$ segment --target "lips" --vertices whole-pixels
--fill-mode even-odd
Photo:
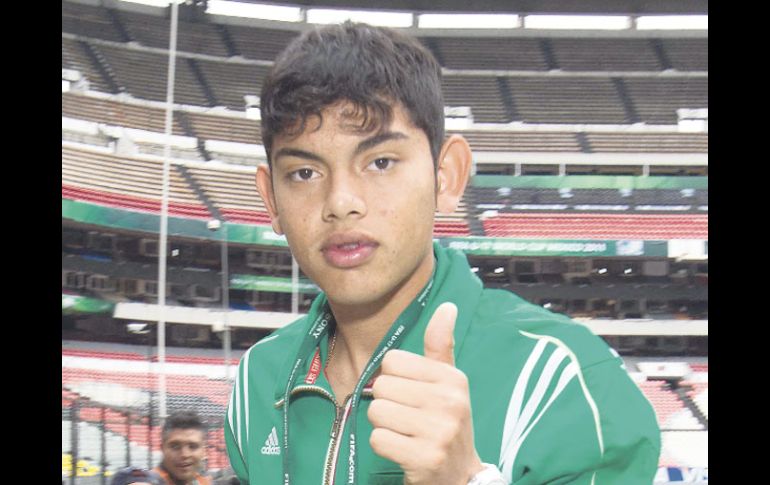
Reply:
[[[177,465],[173,473],[180,479],[188,479],[192,477],[196,474],[197,470],[197,466],[194,464],[186,464],[182,465]]]
[[[325,240],[321,248],[322,253],[327,263],[332,266],[341,269],[349,269],[354,268],[363,264],[370,260],[379,244],[371,238],[360,232],[335,233]]]

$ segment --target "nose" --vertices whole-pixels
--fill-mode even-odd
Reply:
[[[364,196],[364,190],[360,183],[353,174],[345,173],[336,173],[331,177],[327,195],[324,204],[323,217],[324,221],[329,222],[335,219],[342,220],[352,217],[362,217],[366,215],[367,206]]]

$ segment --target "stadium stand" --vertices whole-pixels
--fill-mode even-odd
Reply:
[[[62,115],[67,117],[111,125],[144,130],[163,134],[165,127],[165,114],[163,109],[123,102],[116,100],[84,95],[79,93],[70,92],[62,94]],[[183,136],[187,134],[179,124],[175,116],[172,122],[172,134]]]
[[[473,150],[487,151],[534,152],[578,152],[582,149],[574,133],[564,132],[516,132],[467,130],[459,131],[449,130],[448,134],[460,134],[468,140]]]
[[[206,194],[227,220],[246,223],[267,225],[271,223],[263,201],[257,191],[253,189],[254,185],[254,176],[253,171],[245,172],[217,169],[204,166],[188,166],[188,170],[192,176],[200,185]]]
[[[134,210],[160,211],[160,201],[162,174],[163,167],[161,163],[133,157],[124,157],[80,147],[62,145],[62,196],[75,200],[86,200],[110,206],[121,207]],[[179,173],[171,172],[169,213],[190,217],[211,219],[211,215]]]
[[[245,58],[257,60],[273,60],[276,56],[298,33],[291,31],[267,28],[257,28],[234,25],[226,25],[225,27],[233,41],[235,47],[240,55]]]
[[[661,428],[666,430],[697,429],[704,429],[698,421],[686,407],[682,401],[668,387],[664,381],[643,381],[639,386],[654,408]]]
[[[70,92],[62,94],[62,115],[70,118],[116,126],[139,129],[160,134],[165,131],[165,111],[160,107],[139,102],[128,102],[80,93]],[[225,115],[208,112],[185,110],[176,110],[174,114],[172,127],[174,135],[191,136],[193,132],[201,141],[212,140],[252,144],[261,143],[261,136],[258,122],[244,118],[243,112],[230,112]],[[188,131],[181,124],[183,116],[189,122]]]
[[[146,392],[157,389],[156,377],[139,372],[116,372],[80,369],[63,369],[63,382],[69,389],[88,396],[89,390],[88,386],[82,387],[78,384],[91,382],[102,383],[117,384],[117,387],[111,387],[110,391],[116,397],[120,396],[121,400],[113,404],[120,406],[135,406],[138,402],[131,398],[137,394],[129,390],[140,390]],[[229,397],[229,386],[221,379],[217,381],[201,377],[186,375],[183,371],[175,373],[170,372],[173,376],[168,382],[168,392],[182,396],[197,396],[202,398],[197,406],[208,414],[223,413]]]
[[[141,467],[149,467],[147,456],[149,448],[138,443],[133,439],[126,439],[127,436],[133,437],[146,436],[146,425],[129,426],[131,427],[124,425],[125,433],[114,432],[112,423],[106,426],[105,432],[102,431],[102,426],[78,418],[77,427],[77,434],[80,442],[94,444],[90,446],[84,446],[80,451],[79,457],[85,457],[93,460],[100,456],[100,445],[104,439],[106,467],[109,471],[117,470],[129,465],[127,455],[131,456],[131,465]],[[62,419],[62,450],[70,450],[72,441],[73,421],[69,419]],[[161,459],[161,453],[159,449],[152,452],[152,463],[157,464]],[[71,453],[63,453],[63,456],[71,457]],[[147,437],[142,441],[147,443]]]
[[[93,55],[89,48],[87,43],[62,37],[62,68],[75,70],[83,74],[88,81],[90,89],[105,93],[114,92],[110,86],[109,83],[94,65],[89,56]]]
[[[708,71],[707,53],[707,39],[623,39],[551,38],[516,38],[428,37],[421,38],[447,69],[546,71],[560,69],[566,71],[664,71],[670,69],[681,71]],[[253,57],[257,59],[272,59],[272,57]]]
[[[563,187],[559,189],[553,188],[519,188],[470,186],[468,198],[475,201],[477,217],[489,215],[486,211],[493,210],[499,213],[509,213],[563,210],[586,211],[638,212],[642,213],[659,212],[700,213],[708,210],[708,189],[631,189],[575,188]]]
[[[158,107],[69,92],[62,95],[62,114],[70,118],[161,133],[165,122],[165,113]],[[254,165],[260,158],[258,147],[261,140],[258,121],[244,118],[242,113],[234,111],[219,114],[212,112],[200,112],[189,110],[179,110],[174,113],[173,134],[181,136],[193,134],[203,142],[211,140],[248,144],[254,146],[254,154],[248,163]],[[600,133],[586,132],[589,151],[600,153],[637,153],[647,151],[662,153],[705,153],[708,149],[707,135],[703,134]],[[474,151],[511,152],[576,152],[584,151],[575,132],[541,132],[537,133],[496,131],[457,131],[450,130],[448,134],[457,133],[466,137]],[[189,131],[182,128],[180,121],[183,116],[188,120]],[[185,158],[200,159],[199,154],[193,153],[184,154]],[[223,161],[227,154],[214,157]]]
[[[679,385],[690,389],[686,391],[687,396],[694,402],[702,414],[708,419],[708,382],[697,382],[684,380]]]
[[[530,123],[624,123],[641,121],[653,124],[677,124],[676,113],[672,106],[684,108],[707,108],[707,78],[649,77],[604,78],[592,76],[517,76],[471,75],[447,73],[442,82],[447,106],[471,106],[475,121],[485,123],[506,123],[512,121],[522,121]],[[229,60],[225,57],[200,59],[181,55],[177,64],[176,95],[178,103],[202,106],[224,105],[237,110],[245,109],[243,95],[257,95],[267,67]],[[85,43],[104,60],[119,87],[140,98],[158,101],[165,100],[165,73],[162,54],[132,44]],[[84,69],[93,70],[84,60],[75,58],[77,50],[70,40],[62,59]],[[102,84],[98,89],[108,89]]]
[[[588,213],[572,214],[567,213],[531,214],[511,214],[498,214],[483,220],[484,230],[488,236],[501,237],[550,238],[667,240],[668,239],[701,239],[708,237],[708,217],[699,215],[686,215],[592,214]]]
[[[421,39],[449,69],[519,70],[542,71],[557,69],[585,71],[596,70],[623,71],[659,71],[672,68],[681,71],[707,71],[707,39],[656,39],[653,43],[646,39],[624,39],[540,38],[528,39],[497,37],[488,38],[427,36]],[[266,28],[256,29],[239,25],[228,25],[193,22],[180,19],[178,46],[180,51],[225,57],[236,55],[255,60],[271,60],[298,33],[290,31]],[[147,47],[168,48],[168,20],[152,15],[67,1],[62,3],[62,30],[94,38],[119,42],[135,41]],[[670,67],[660,62],[659,49]],[[234,47],[228,49],[228,38]]]
[[[225,62],[205,60],[198,60],[197,62],[204,77],[208,82],[215,97],[219,101],[219,105],[223,105],[230,109],[243,111],[245,103],[244,95],[258,96],[261,90],[262,79],[266,76],[267,67],[250,64],[243,64],[235,62]]]
[[[177,38],[177,50],[184,52],[202,54],[224,57],[228,57],[229,53],[219,33],[212,23],[191,22],[182,20],[178,29]],[[145,46],[166,49],[169,45],[169,19],[126,11],[120,11],[119,16],[133,40]]]
[[[112,125],[140,129],[160,133],[164,132],[165,114],[161,107],[100,97],[83,93],[70,92],[62,94],[62,114],[67,117]],[[655,152],[662,153],[706,153],[708,149],[708,135],[698,133],[607,133],[585,132],[590,152],[631,153]],[[448,130],[448,134],[462,134],[469,142],[473,150],[481,151],[514,152],[579,152],[583,149],[575,132],[537,132],[493,130]],[[176,110],[173,122],[173,135],[191,135],[180,126],[181,112],[188,118],[192,129],[199,139],[224,141],[259,145],[261,141],[259,122],[244,118],[238,110],[243,107],[242,95],[239,104],[235,96],[229,108],[234,111],[223,114],[190,110]]]
[[[190,112],[187,114],[191,124],[197,135],[204,140],[217,140],[253,144],[261,144],[262,142],[259,125],[256,121],[247,119],[243,117],[236,117],[232,116],[226,118],[212,114]]]
[[[449,106],[470,106],[476,122],[499,123],[504,123],[511,121],[505,109],[505,105],[500,93],[497,79],[491,76],[444,76],[442,80],[442,88],[444,95],[445,104]]]
[[[658,58],[648,39],[593,39],[557,38],[550,40],[551,49],[559,69],[567,71],[661,71],[662,67]]]
[[[708,149],[708,134],[667,133],[663,134],[651,133],[612,133],[586,132],[587,142],[593,152],[632,153],[654,152],[661,153],[706,153]]]
[[[128,40],[124,38],[114,24],[113,19],[106,8],[79,3],[64,1],[62,3],[62,31],[76,33],[83,36],[118,42],[124,42]]]
[[[484,70],[512,70],[547,71],[549,67],[541,47],[542,39],[535,39],[452,37],[423,37],[422,41],[436,56],[443,66],[449,69]]]
[[[639,114],[641,120],[651,124],[677,124],[676,110],[671,107],[682,108],[690,108],[695,109],[708,107],[708,80],[704,78],[684,79],[669,79],[661,77],[645,79],[641,78],[629,78],[623,80],[635,109]]]
[[[532,123],[610,123],[621,124],[630,122],[612,80],[592,77],[574,77],[568,78],[546,77],[506,77],[510,95],[515,105],[521,121]]]
[[[145,99],[159,101],[166,101],[167,67],[167,55],[132,47],[117,47],[110,45],[92,46],[96,51],[100,52],[114,72],[117,83],[134,96]],[[175,102],[200,106],[209,106],[210,102],[207,98],[188,62],[180,57],[176,65],[175,84]]]
[[[459,31],[420,37],[444,68],[443,86],[447,108],[471,108],[468,128],[446,130],[467,137],[485,174],[582,173],[646,176],[651,169],[678,179],[707,174],[707,163],[677,165],[673,160],[707,156],[709,133],[680,130],[677,108],[708,108],[708,39],[689,35],[597,36],[589,35],[475,36]],[[62,199],[153,215],[160,214],[161,137],[164,132],[169,18],[165,10],[74,0],[62,1],[62,68],[79,72],[84,79],[62,94]],[[246,118],[246,95],[257,95],[274,57],[300,31],[280,23],[197,21],[182,16],[179,26],[173,129],[169,215],[199,221],[220,218],[237,225],[269,227],[270,221],[262,201],[253,187],[253,167],[264,160],[259,120]],[[596,186],[541,185],[470,184],[454,215],[436,214],[434,237],[442,238],[477,236],[493,238],[667,241],[708,240],[708,189],[701,185],[617,188],[607,179]],[[159,462],[160,431],[157,420],[158,380],[151,370],[158,356],[147,357],[147,347],[115,347],[104,342],[128,340],[127,334],[97,335],[112,316],[63,315],[63,333],[97,341],[68,343],[62,347],[62,460],[79,438],[78,455],[95,461],[102,441],[106,446],[106,468],[113,470],[129,464],[148,466]],[[604,260],[585,258],[585,272],[568,273],[574,262],[538,260],[538,271],[511,271],[519,263],[537,259],[483,256],[473,262],[480,267],[479,276],[497,286],[539,293],[538,305],[552,292],[552,309],[585,318],[614,318],[633,314],[659,322],[707,318],[707,260],[674,262],[673,257],[638,258],[638,263],[667,261],[665,273],[626,275]],[[664,433],[660,467],[708,467],[708,363],[691,362],[692,375],[678,382],[638,379],[639,387],[652,403]],[[221,340],[212,333],[205,345],[221,349],[167,349],[168,409],[195,408],[204,415],[210,427],[208,470],[227,468],[221,422],[230,387],[222,378]],[[62,297],[89,297],[114,302],[130,300],[155,302],[154,277],[132,282],[144,296],[125,296],[131,285],[114,270],[115,252],[92,247],[99,233],[113,238],[113,228],[77,225],[63,217],[63,226],[84,241],[80,246],[63,243]],[[229,249],[231,271],[287,277],[292,261],[286,248],[233,244]],[[179,267],[218,280],[218,242],[186,241]],[[286,292],[230,290],[231,309],[288,312],[290,297]],[[170,283],[168,304],[212,308],[222,303],[219,296],[190,301],[190,286]],[[566,156],[613,159],[598,168],[584,163],[558,168]],[[147,256],[131,256],[121,268],[146,266]],[[134,246],[139,236],[129,231],[114,243]],[[112,289],[87,284],[93,276],[111,280]],[[267,332],[241,335],[242,349]],[[519,162],[523,155],[547,158],[549,162]],[[630,343],[623,348],[631,354],[640,348]],[[256,260],[273,262],[261,268]],[[634,294],[633,300],[613,295]],[[208,292],[216,285],[200,284]]]
[[[689,71],[697,71],[704,72],[708,71],[708,39],[699,39],[697,38],[687,39],[665,38],[658,41],[670,64],[670,69],[675,69],[682,72]]]

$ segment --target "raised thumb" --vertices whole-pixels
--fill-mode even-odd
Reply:
[[[454,366],[454,330],[457,313],[457,308],[452,302],[445,302],[438,307],[431,318],[426,329],[424,337],[424,355],[428,358],[446,363]]]

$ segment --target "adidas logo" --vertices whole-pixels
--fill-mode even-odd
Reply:
[[[261,453],[264,455],[280,455],[280,450],[276,428],[273,427],[265,442],[265,445],[261,449]]]

